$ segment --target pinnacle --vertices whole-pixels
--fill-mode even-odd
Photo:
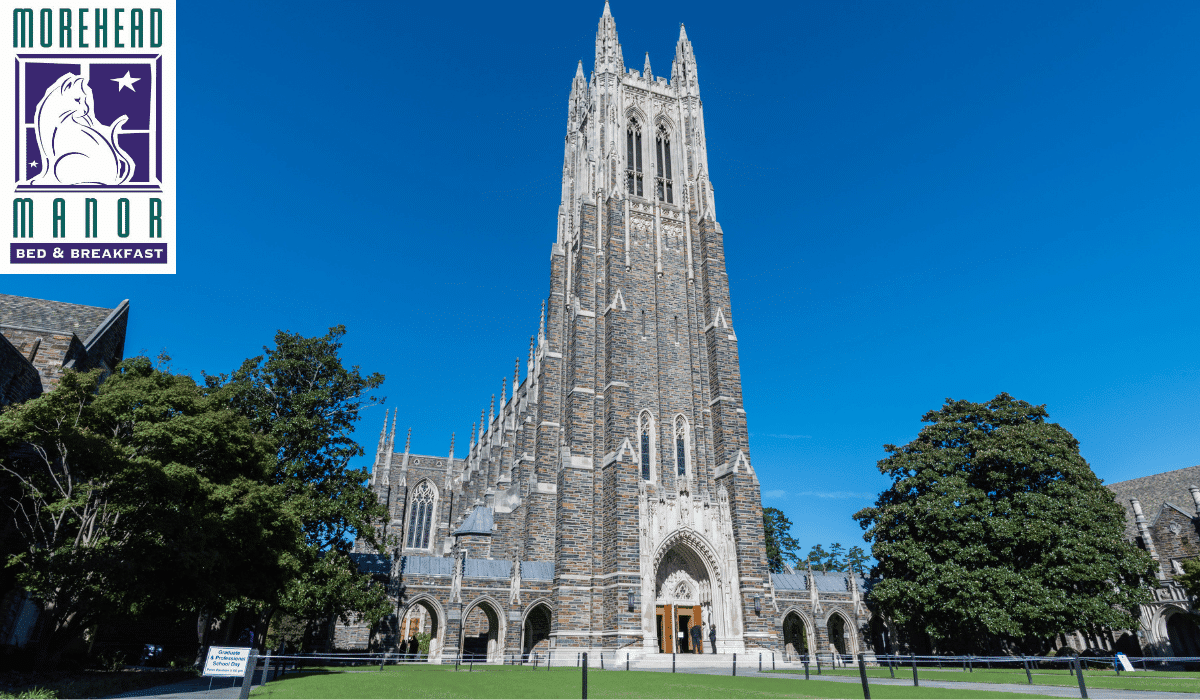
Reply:
[[[679,42],[685,42],[689,40],[686,34],[685,28],[683,22],[680,25],[680,29]]]
[[[612,17],[610,10],[609,4],[608,0],[605,0],[604,8],[603,10],[602,17]]]
[[[584,72],[582,66],[582,60],[580,59],[577,64],[576,78],[580,79],[584,79]]]
[[[645,61],[643,75],[648,78],[651,76],[651,66],[650,61],[649,54],[650,53],[646,52],[645,57]]]

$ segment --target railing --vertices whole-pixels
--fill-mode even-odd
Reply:
[[[594,650],[588,652],[569,650],[546,650],[517,654],[492,655],[443,653],[431,661],[427,656],[386,652],[305,653],[263,654],[247,671],[247,680],[260,672],[261,683],[268,683],[287,673],[303,672],[307,669],[366,667],[382,672],[387,668],[415,664],[454,665],[456,670],[474,671],[474,665],[522,665],[532,671],[577,668],[586,675],[586,669],[612,671],[667,671],[669,662],[670,672],[727,673],[738,676],[738,654],[637,654],[615,650]],[[1027,685],[1035,685],[1035,675],[1066,672],[1077,681],[1081,698],[1088,698],[1084,670],[1095,678],[1098,670],[1108,669],[1119,676],[1123,671],[1115,656],[1067,656],[957,655],[795,654],[774,656],[773,652],[756,650],[741,653],[742,671],[771,671],[777,661],[793,674],[802,665],[806,681],[826,670],[828,680],[847,680],[844,670],[858,670],[865,698],[870,699],[870,678],[877,683],[906,682],[910,672],[912,685],[920,686],[921,671],[955,672],[962,675],[951,682],[971,682],[970,675],[978,671],[1021,670]],[[1125,657],[1131,667],[1138,672],[1167,672],[1200,669],[1200,656],[1183,657]],[[888,669],[888,676],[879,676],[879,669]],[[868,668],[875,669],[873,677],[868,674]],[[944,675],[936,680],[947,681]]]

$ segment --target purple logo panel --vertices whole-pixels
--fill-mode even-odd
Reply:
[[[167,264],[167,243],[11,243],[10,248],[10,264]]]

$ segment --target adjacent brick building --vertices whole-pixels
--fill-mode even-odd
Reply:
[[[682,27],[668,78],[653,75],[648,56],[642,71],[626,69],[607,2],[597,32],[594,70],[589,81],[580,62],[571,86],[557,233],[550,251],[550,292],[531,346],[474,426],[465,455],[417,455],[395,446],[396,419],[381,434],[371,479],[391,515],[385,529],[401,542],[390,562],[360,552],[362,564],[385,569],[396,597],[397,617],[374,634],[373,642],[388,649],[417,630],[432,634],[431,656],[466,653],[491,659],[545,649],[606,651],[641,656],[684,650],[737,653],[802,647],[853,652],[864,647],[868,613],[861,599],[861,584],[846,576],[789,575],[771,579],[766,563],[759,484],[752,462],[741,390],[738,339],[706,151],[706,136],[693,47]],[[338,624],[333,637],[342,648],[362,647],[373,640],[361,624]]]

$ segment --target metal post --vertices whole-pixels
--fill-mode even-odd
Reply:
[[[758,660],[759,664],[759,669],[758,669],[761,674],[762,670],[762,655],[760,651]]]
[[[386,663],[387,657],[387,653],[386,653],[382,655],[379,671],[382,672]],[[268,655],[268,662],[270,657]]]
[[[604,659],[603,652],[601,652],[601,658],[600,656],[601,665],[601,669],[604,670]]]
[[[1032,678],[1031,674],[1030,665],[1028,658],[1023,658],[1023,662],[1024,666],[1027,676],[1028,684],[1032,686]]]
[[[968,669],[970,673],[973,673],[973,659],[968,658],[968,664],[967,662]]]
[[[264,668],[262,678],[262,685],[265,685],[270,680],[271,664],[271,654],[270,650],[267,650],[264,663]]]
[[[672,673],[676,673],[676,653],[672,651]]]
[[[772,671],[775,671],[775,653],[771,652],[772,667]]]
[[[587,653],[585,652],[581,654],[582,676],[582,696],[583,700],[587,700],[587,668],[588,664]]]
[[[894,662],[893,658],[890,655],[886,657],[891,678],[895,679]]]
[[[733,655],[732,675],[736,677],[736,659],[737,655],[735,652]]]
[[[1069,675],[1075,675],[1074,664],[1074,660],[1070,660],[1068,664]]]
[[[627,653],[627,661],[626,666],[627,666],[626,670],[628,671],[630,670],[629,663],[629,653]]]
[[[919,686],[919,681],[918,676],[917,665],[916,661],[915,654],[910,654],[910,658],[913,675],[913,683],[914,687]]]
[[[805,679],[808,680],[810,679],[809,672],[809,662],[806,655],[803,663],[805,671]]]
[[[870,693],[865,664],[865,654],[861,653],[858,656],[858,663],[863,691],[864,697],[865,700],[870,700]]]
[[[473,667],[474,655],[473,655],[470,661],[469,668],[469,672],[473,672]]]
[[[1080,697],[1086,700],[1088,696],[1087,690],[1083,674],[1083,666],[1079,658],[1080,657],[1075,657],[1074,662],[1076,666],[1076,674],[1080,691]]]
[[[240,690],[239,696],[240,700],[248,700],[254,674],[258,663],[257,652],[251,648],[249,653],[245,672]]]
[[[816,664],[817,675],[821,675],[822,671],[821,667],[820,656],[818,653],[814,655]]]

